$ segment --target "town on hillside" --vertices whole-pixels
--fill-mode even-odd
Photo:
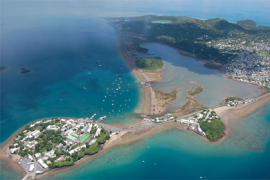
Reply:
[[[234,54],[236,57],[229,62],[226,68],[226,73],[229,78],[240,81],[270,88],[270,60],[269,56],[270,48],[270,39],[262,40],[264,39],[254,39],[250,42],[247,37],[243,36],[239,36],[237,37],[230,37],[223,39],[216,40],[212,40],[207,42],[208,46],[213,47],[219,49],[220,52],[224,54]]]

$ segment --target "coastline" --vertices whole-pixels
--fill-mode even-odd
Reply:
[[[216,108],[214,110],[218,115],[221,119],[225,126],[224,132],[224,136],[220,138],[215,141],[213,141],[214,143],[219,142],[220,142],[226,139],[230,131],[229,121],[234,121],[247,116],[254,112],[257,109],[267,103],[270,102],[270,93],[269,93],[262,96],[256,101],[252,103],[246,104],[242,104],[236,107],[229,107],[225,106]]]
[[[13,141],[17,135],[18,134],[23,131],[23,130],[26,125],[25,125],[12,134],[8,139],[1,144],[0,149],[0,160],[4,162],[9,166],[12,171],[15,171],[22,175],[23,178],[26,174],[25,172],[17,162],[11,158],[9,156],[8,148],[9,146]]]
[[[143,71],[136,67],[135,63],[134,63],[129,55],[125,52],[123,42],[123,38],[120,34],[120,33],[112,23],[106,22],[108,23],[114,28],[118,38],[118,49],[120,53],[123,57],[132,71],[140,81],[145,82],[149,81],[148,80],[148,78],[143,72]],[[142,111],[143,114],[151,114],[151,108],[148,107],[151,107],[151,101],[152,103],[150,96],[151,98],[152,91],[153,91],[151,87],[149,88],[144,88],[144,103]]]
[[[185,130],[187,126],[186,125],[182,125],[178,123],[173,122],[171,123],[164,124],[149,126],[151,127],[146,127],[141,129],[137,129],[130,131],[124,131],[120,132],[117,136],[112,137],[108,142],[106,142],[102,149],[97,154],[90,156],[86,156],[72,165],[67,167],[55,169],[49,171],[43,174],[35,176],[38,179],[46,177],[53,177],[53,176],[65,171],[69,171],[73,169],[77,168],[81,166],[95,158],[96,158],[105,153],[112,148],[116,147],[117,146],[125,146],[133,143],[147,136],[155,134],[172,129]]]
[[[163,107],[159,105],[159,101],[156,96],[156,92],[155,91],[149,82],[156,81],[160,80],[162,77],[162,70],[164,67],[163,65],[162,69],[156,70],[143,70],[139,68],[135,65],[135,62],[126,51],[124,42],[126,37],[111,23],[107,21],[106,22],[108,23],[113,27],[117,35],[118,39],[118,49],[121,55],[122,55],[132,71],[141,82],[145,82],[145,86],[143,86],[144,96],[144,104],[141,113],[147,115],[159,115],[166,111],[166,107]],[[153,112],[153,107],[160,110],[160,113]]]
[[[122,146],[130,144],[143,138],[150,135],[164,131],[177,128],[175,129],[184,130],[188,132],[190,131],[186,130],[187,126],[176,122],[172,122],[168,123],[152,125],[144,125],[138,121],[138,127],[136,127],[132,130],[126,131],[127,130],[122,131],[116,136],[112,137],[109,141],[107,141],[100,152],[94,155],[90,156],[86,156],[72,165],[72,166],[56,169],[51,170],[40,175],[37,175],[36,178],[41,178],[55,175],[61,172],[72,169],[84,164],[90,160],[99,156],[106,152],[110,149],[117,146]],[[252,103],[240,105],[236,107],[225,107],[225,106],[214,109],[221,118],[225,125],[224,136],[221,138],[214,141],[211,141],[207,139],[203,138],[201,139],[209,143],[217,143],[221,142],[226,139],[230,131],[229,121],[237,120],[250,114],[260,107],[266,103],[270,101],[270,94],[266,94],[258,99],[258,100]],[[25,174],[25,173],[16,161],[11,158],[7,152],[7,149],[10,143],[13,141],[17,134],[21,132],[26,125],[25,125],[14,133],[11,137],[1,144],[0,150],[1,150],[0,160],[6,162],[12,170],[22,174],[22,178]]]

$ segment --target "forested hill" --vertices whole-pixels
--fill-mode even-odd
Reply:
[[[187,51],[199,59],[212,60],[224,64],[234,58],[236,52],[231,51],[225,52],[208,44],[213,40],[227,39],[229,38],[242,40],[247,46],[254,40],[258,41],[266,39],[270,37],[270,27],[254,26],[246,26],[246,23],[241,22],[237,24],[228,22],[225,19],[219,18],[204,20],[186,17],[172,16],[157,16],[147,15],[149,16],[144,16],[128,18],[119,18],[109,19],[109,21],[113,22],[121,31],[141,34],[150,41],[165,43],[182,50]]]

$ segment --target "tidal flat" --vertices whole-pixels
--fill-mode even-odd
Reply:
[[[197,96],[196,98],[200,103],[206,107],[214,107],[219,105],[222,98],[230,96],[245,98],[255,97],[260,95],[260,91],[254,86],[250,84],[239,82],[234,81],[226,78],[224,74],[217,70],[209,69],[203,66],[205,62],[198,61],[193,58],[181,55],[174,49],[170,47],[163,45],[155,43],[145,43],[140,45],[141,47],[149,49],[149,53],[152,56],[158,56],[162,58],[164,62],[165,66],[162,70],[163,74],[161,81],[152,82],[153,88],[166,93],[171,92],[178,89],[177,97],[168,108],[167,112],[179,108],[186,103],[186,93],[191,90],[196,88],[196,85],[188,82],[193,81],[204,86],[204,91]]]

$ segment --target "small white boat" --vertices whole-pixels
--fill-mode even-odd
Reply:
[[[84,87],[84,90],[86,90],[86,87]]]
[[[142,161],[142,163],[145,163],[145,161]]]

